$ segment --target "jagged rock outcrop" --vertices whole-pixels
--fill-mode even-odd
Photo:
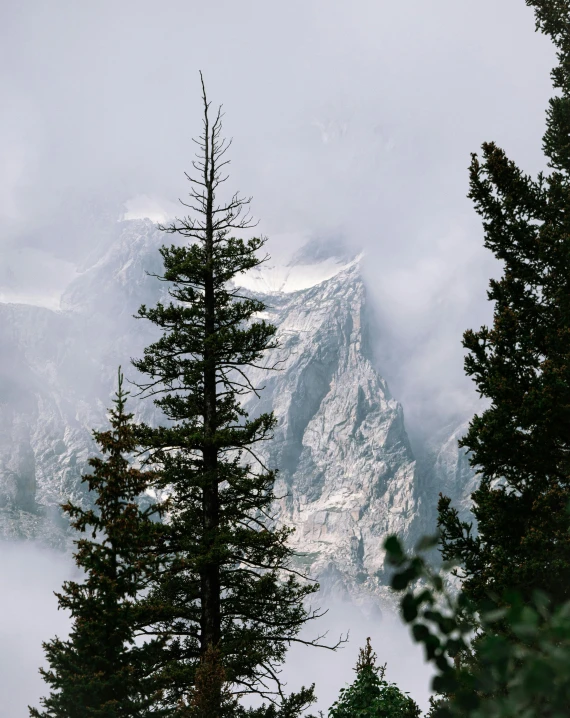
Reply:
[[[385,534],[396,532],[409,538],[419,531],[419,497],[415,480],[415,464],[405,430],[402,407],[391,396],[385,382],[374,368],[368,334],[370,327],[365,288],[356,261],[329,279],[303,291],[265,297],[269,319],[278,326],[279,347],[267,356],[267,365],[277,367],[277,371],[254,374],[253,379],[266,385],[261,401],[249,401],[248,409],[254,413],[272,408],[278,420],[274,439],[264,453],[268,464],[279,468],[277,494],[289,494],[280,502],[279,520],[297,528],[292,540],[306,568],[321,581],[324,589],[355,594],[376,592],[385,582],[384,557],[381,545]]]

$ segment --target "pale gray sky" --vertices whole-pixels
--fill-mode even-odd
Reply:
[[[217,0],[120,0],[79,3],[74,0],[29,0],[1,5],[0,35],[0,298],[57,305],[59,293],[102,229],[102,215],[112,220],[124,211],[156,213],[169,208],[187,189],[182,170],[189,169],[193,146],[190,139],[200,131],[199,69],[203,70],[212,102],[225,104],[227,134],[233,137],[231,187],[254,197],[253,210],[277,251],[283,235],[341,236],[367,249],[366,269],[384,328],[384,364],[398,398],[415,397],[430,382],[436,387],[423,403],[464,404],[460,339],[463,330],[490,318],[485,289],[495,266],[482,246],[482,229],[467,197],[469,156],[486,140],[496,140],[527,172],[542,168],[540,144],[555,52],[546,38],[534,32],[534,16],[523,0],[405,0],[290,0],[284,2]]]

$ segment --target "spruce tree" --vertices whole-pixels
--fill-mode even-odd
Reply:
[[[173,706],[187,705],[198,682],[196,671],[206,655],[218,657],[221,670],[237,696],[256,693],[271,699],[284,699],[278,670],[290,642],[299,640],[300,627],[319,614],[307,608],[304,600],[318,588],[298,575],[293,567],[288,528],[276,528],[273,518],[275,472],[265,466],[255,447],[270,439],[276,419],[269,412],[250,418],[242,406],[244,397],[261,391],[248,378],[249,367],[264,367],[264,353],[275,345],[275,327],[259,317],[265,304],[239,289],[239,275],[261,264],[262,236],[245,240],[236,235],[253,226],[247,210],[249,201],[236,194],[219,203],[228,143],[221,135],[221,108],[212,116],[202,79],[203,128],[193,166],[198,176],[186,176],[191,185],[189,202],[181,202],[193,213],[160,228],[179,237],[181,242],[160,248],[165,269],[159,279],[167,283],[171,301],[140,309],[138,315],[160,328],[161,336],[133,364],[146,378],[138,384],[143,396],[151,397],[165,417],[162,427],[141,429],[140,437],[160,471],[159,490],[170,493],[172,507],[167,522],[168,538],[163,558],[169,564],[147,600],[157,619],[154,630],[171,637],[164,655],[164,684]]]
[[[355,668],[357,678],[349,687],[341,689],[339,698],[329,710],[329,718],[405,718],[418,718],[421,714],[419,707],[408,694],[404,693],[394,684],[390,684],[384,678],[387,665],[377,667],[376,662],[377,657],[371,646],[369,637],[365,647],[360,649],[357,664]]]
[[[151,483],[153,474],[131,466],[128,458],[138,450],[131,414],[126,413],[125,403],[128,393],[123,390],[123,376],[119,368],[118,388],[110,416],[111,430],[93,433],[103,455],[89,459],[93,474],[82,477],[94,497],[94,508],[86,509],[68,502],[62,508],[71,517],[71,526],[85,536],[76,541],[75,563],[85,574],[83,581],[67,581],[58,595],[59,608],[69,611],[73,623],[68,639],[55,638],[43,644],[49,668],[40,670],[52,693],[41,701],[44,710],[29,709],[33,718],[123,718],[167,715],[160,708],[160,694],[153,676],[162,641],[158,638],[136,642],[138,625],[145,622],[139,614],[139,600],[157,570],[156,547],[160,539],[161,525],[158,520],[162,507],[156,504],[141,509],[138,502]]]
[[[465,361],[466,373],[474,378],[479,394],[491,401],[489,408],[475,417],[460,444],[471,452],[471,462],[481,477],[479,488],[472,494],[476,529],[460,520],[448,497],[439,498],[439,520],[444,558],[460,557],[462,563],[465,593],[477,603],[491,595],[499,601],[507,589],[518,590],[527,601],[536,588],[547,592],[556,606],[570,598],[570,524],[567,506],[570,499],[570,0],[525,0],[535,11],[537,29],[551,37],[557,49],[558,66],[550,74],[559,93],[549,101],[543,147],[550,170],[534,179],[523,173],[495,143],[484,143],[482,162],[474,153],[470,169],[470,195],[484,223],[486,245],[504,265],[503,277],[490,283],[489,299],[495,302],[493,326],[465,332],[463,346],[469,351]]]

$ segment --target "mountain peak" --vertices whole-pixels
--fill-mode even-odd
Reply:
[[[266,294],[287,294],[308,289],[332,278],[350,267],[357,266],[363,255],[354,250],[341,238],[324,239],[320,238],[313,238],[307,242],[285,263],[274,263],[270,260],[251,270],[238,279],[236,283],[251,291]]]

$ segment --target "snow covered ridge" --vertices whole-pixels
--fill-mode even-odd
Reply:
[[[388,596],[382,542],[387,533],[395,532],[412,541],[433,527],[429,507],[435,505],[440,488],[461,499],[470,489],[470,473],[453,435],[455,426],[432,447],[430,465],[418,466],[409,443],[401,405],[392,397],[373,357],[371,336],[377,331],[367,304],[366,288],[359,269],[359,259],[342,249],[313,243],[282,265],[266,266],[239,282],[265,299],[267,318],[276,325],[280,345],[268,358],[268,366],[279,360],[280,372],[251,372],[254,383],[265,386],[260,399],[251,396],[246,406],[251,415],[273,410],[278,420],[273,441],[266,445],[266,462],[279,469],[277,495],[288,495],[277,507],[280,522],[296,528],[292,539],[302,565],[320,580],[324,589],[363,602]],[[145,272],[160,272],[159,248],[165,236],[147,219],[119,223],[114,239],[95,254],[64,293],[61,312],[25,304],[0,306],[0,535],[33,539],[52,545],[66,545],[65,532],[57,506],[64,500],[87,501],[80,478],[87,468],[87,458],[95,449],[90,431],[104,426],[119,363],[131,380],[135,373],[129,364],[155,336],[155,328],[132,317],[141,303],[151,305],[164,294],[166,286]],[[137,418],[155,424],[161,419],[151,402],[132,403]]]
[[[311,288],[334,277],[343,271],[357,265],[364,255],[361,253],[350,262],[344,263],[333,256],[317,263],[277,265],[272,265],[270,260],[267,264],[263,264],[239,277],[237,283],[252,292],[262,294],[289,293]]]
[[[256,268],[237,278],[236,283],[253,292],[261,294],[272,294],[289,293],[308,289],[331,279],[346,270],[357,265],[364,255],[348,245],[342,239],[336,238],[318,239],[320,238],[305,239],[295,252],[295,247],[299,242],[299,236],[281,236],[282,243],[286,246],[290,244],[292,248],[280,251],[280,260],[274,262],[271,258]]]

